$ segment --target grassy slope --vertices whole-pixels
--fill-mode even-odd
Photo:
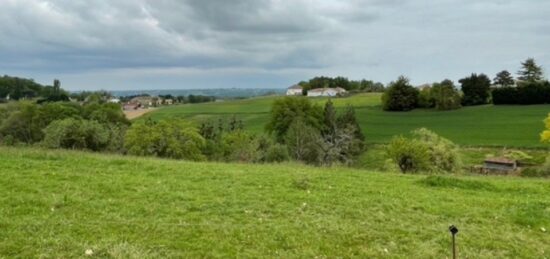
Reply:
[[[374,173],[343,168],[322,169],[293,165],[248,165],[182,162],[59,151],[46,151],[27,149],[0,148],[0,257],[82,257],[86,249],[92,249],[97,256],[132,257],[306,257],[325,256],[362,257],[443,258],[449,255],[449,236],[446,230],[449,224],[456,224],[461,229],[458,238],[460,255],[465,258],[542,258],[550,256],[550,233],[541,231],[541,226],[550,229],[550,181],[481,177],[442,178]]]
[[[443,112],[419,109],[411,112],[385,112],[380,109],[380,94],[363,94],[346,98],[334,99],[335,105],[341,107],[350,104],[356,107],[356,111],[361,125],[370,143],[387,143],[394,135],[403,134],[420,127],[426,127],[462,145],[479,146],[541,147],[538,137],[544,126],[542,122],[550,110],[550,105],[514,106],[495,106],[489,105],[463,108],[459,110]],[[277,97],[264,97],[252,99],[214,103],[174,106],[161,109],[147,116],[154,118],[168,118],[179,117],[188,118],[198,121],[235,115],[244,121],[246,128],[255,132],[263,132],[264,126],[269,119],[269,112],[272,101]],[[312,99],[319,104],[323,103],[327,99]]]

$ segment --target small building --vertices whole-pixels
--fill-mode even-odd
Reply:
[[[307,92],[307,96],[310,97],[332,97],[345,94],[347,92],[345,89],[338,87],[336,88],[320,88],[312,89]]]
[[[502,172],[506,173],[514,171],[518,169],[517,161],[502,157],[498,157],[494,158],[490,158],[484,161],[483,170],[486,172]]]
[[[120,103],[121,102],[120,99],[116,98],[112,98],[107,101],[110,103]]]
[[[128,103],[123,105],[123,110],[127,111],[136,110],[140,108],[141,106],[140,104],[136,103]]]
[[[299,96],[303,95],[303,88],[299,85],[297,84],[292,86],[288,88],[287,87],[286,95],[289,96]]]
[[[172,105],[174,103],[173,99],[165,99],[164,102],[165,105]]]

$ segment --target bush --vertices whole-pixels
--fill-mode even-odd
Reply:
[[[462,165],[459,153],[458,147],[453,142],[438,135],[431,131],[424,128],[416,130],[412,132],[413,137],[426,145],[428,148],[430,160],[430,167],[431,171],[436,172],[456,172],[460,171]]]
[[[154,156],[178,159],[184,159],[198,161],[204,160],[205,158],[201,151],[205,144],[205,140],[198,132],[198,130],[182,120],[162,120],[158,122],[147,120],[147,121],[136,123],[131,126],[126,133],[124,145],[129,154],[141,156]]]
[[[384,110],[389,111],[408,111],[413,109],[417,107],[418,103],[419,95],[419,90],[411,86],[408,79],[402,76],[396,81],[391,83],[387,89],[382,96],[382,105]]]
[[[97,122],[70,118],[69,119],[59,120],[53,122],[47,127],[44,130],[45,137],[42,143],[45,147],[52,148],[81,149],[86,149],[94,151],[100,151],[105,150],[109,143],[110,135],[109,130]]]
[[[286,161],[288,161],[290,156],[287,147],[283,145],[277,143],[275,144],[270,146],[265,153],[264,160],[264,162],[271,163],[277,162],[278,163]]]
[[[241,130],[237,130],[223,135],[221,141],[224,160],[230,162],[245,162],[250,163],[255,162],[259,160],[260,154],[258,150],[258,142],[254,135],[253,135]]]
[[[412,173],[424,170],[428,170],[430,168],[429,163],[429,157],[428,148],[426,144],[421,142],[417,140],[404,138],[403,136],[399,136],[394,138],[390,143],[387,148],[387,154],[392,160],[399,168],[402,173]]]
[[[529,167],[522,170],[521,175],[521,176],[528,177],[550,177],[550,156],[548,156],[545,162],[542,166],[538,167]]]
[[[419,129],[412,132],[412,138],[399,137],[395,137],[387,148],[387,154],[403,173],[423,171],[438,173],[458,172],[462,166],[457,146],[450,141],[426,129]]]

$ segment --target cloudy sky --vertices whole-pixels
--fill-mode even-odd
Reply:
[[[41,83],[49,83],[55,78],[60,78],[63,87],[70,90],[93,89],[121,90],[126,89],[155,89],[257,87],[261,88],[286,87],[301,80],[318,75],[336,76],[340,75],[353,79],[365,78],[387,83],[402,74],[410,78],[413,83],[420,84],[448,78],[456,80],[472,72],[487,73],[492,78],[496,72],[505,69],[516,73],[520,61],[533,56],[549,72],[550,62],[550,0],[339,0],[45,0],[0,0],[0,73],[32,78]]]

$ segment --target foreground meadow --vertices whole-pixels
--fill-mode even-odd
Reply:
[[[467,146],[487,146],[537,148],[544,147],[539,140],[539,134],[544,128],[543,120],[550,111],[550,105],[503,106],[485,105],[464,107],[458,110],[446,111],[439,111],[424,109],[419,109],[409,112],[385,112],[380,106],[380,94],[376,93],[354,95],[350,97],[333,99],[335,106],[341,108],[348,104],[355,107],[358,120],[368,143],[388,143],[393,136],[407,133],[415,129],[423,127],[428,128],[460,145]],[[270,96],[241,100],[199,104],[181,105],[162,108],[143,117],[146,118],[160,119],[171,118],[185,118],[198,122],[234,116],[244,121],[245,129],[258,133],[263,133],[268,120],[272,102],[278,97]],[[314,102],[323,105],[327,98],[314,98]]]
[[[313,168],[295,164],[259,165],[201,163],[93,154],[78,152],[0,147],[0,257],[48,257],[61,258],[84,257],[85,251],[90,249],[94,256],[122,258],[173,257],[275,257],[284,258],[305,257],[444,258],[450,255],[450,237],[446,228],[452,223],[459,227],[458,241],[460,257],[473,258],[549,258],[550,251],[550,183],[546,180],[488,177],[446,177],[388,174],[342,168]]]

